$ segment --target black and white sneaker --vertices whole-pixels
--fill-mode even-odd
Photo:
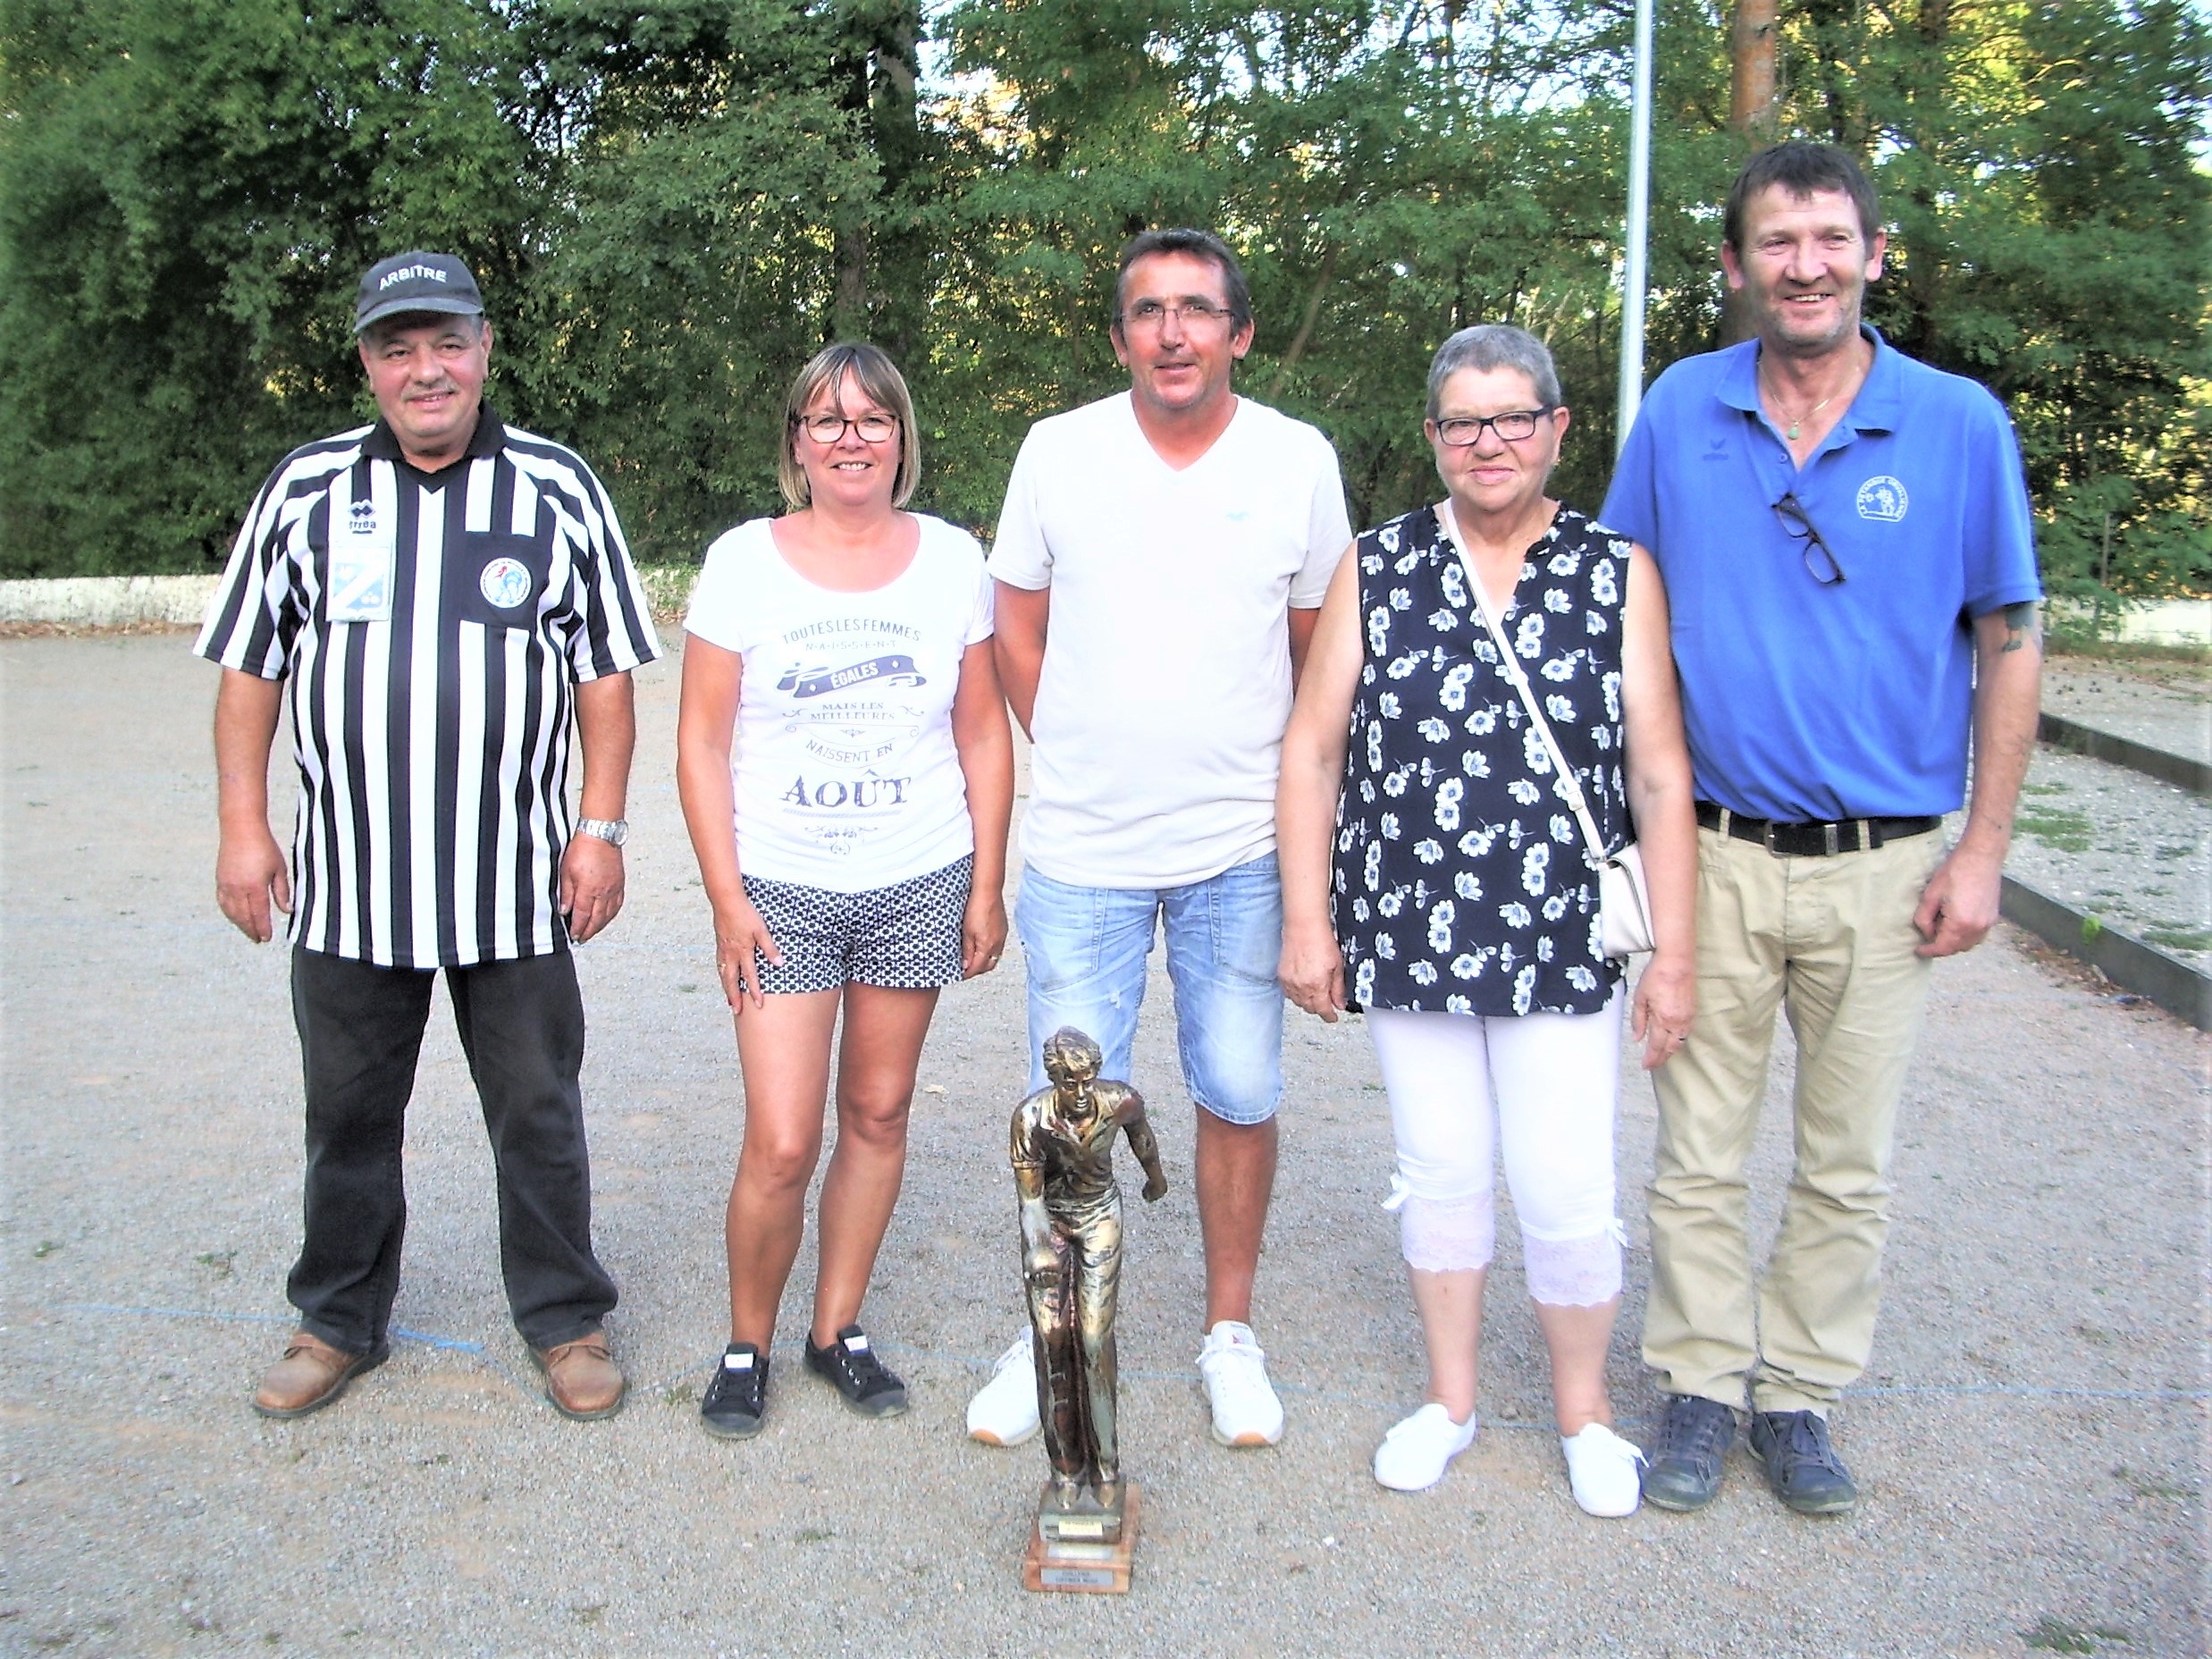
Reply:
[[[702,1424],[706,1432],[722,1439],[744,1439],[759,1434],[763,1423],[769,1360],[753,1343],[730,1343],[711,1378],[701,1406]]]
[[[804,1346],[807,1368],[831,1382],[851,1410],[865,1416],[879,1418],[902,1414],[908,1407],[905,1386],[873,1353],[870,1339],[856,1323],[842,1328],[828,1347],[816,1347],[809,1334]]]

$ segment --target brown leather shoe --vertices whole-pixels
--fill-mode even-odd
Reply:
[[[627,1387],[626,1378],[612,1359],[605,1334],[594,1332],[585,1336],[546,1350],[530,1349],[532,1358],[546,1377],[546,1396],[558,1411],[575,1420],[589,1420],[611,1417],[621,1408]]]
[[[277,1419],[295,1419],[318,1410],[341,1397],[351,1379],[380,1365],[389,1355],[388,1344],[356,1356],[336,1348],[303,1330],[294,1333],[281,1360],[266,1372],[251,1404],[262,1415]]]

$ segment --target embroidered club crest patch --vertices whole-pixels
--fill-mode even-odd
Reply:
[[[492,606],[504,610],[519,606],[529,598],[532,583],[527,568],[513,558],[500,557],[484,565],[478,585],[483,596]]]
[[[1892,476],[1881,475],[1869,479],[1860,486],[1856,498],[1856,509],[1863,518],[1882,522],[1898,523],[1905,517],[1908,505],[1907,492],[1901,481]]]

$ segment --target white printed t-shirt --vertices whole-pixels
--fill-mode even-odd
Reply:
[[[844,892],[867,891],[940,870],[973,851],[973,831],[950,719],[964,648],[992,635],[992,587],[975,539],[936,518],[917,514],[920,543],[907,569],[883,587],[856,592],[823,588],[801,577],[777,549],[768,519],[746,521],[711,545],[685,621],[686,632],[744,657],[732,768],[740,868],[747,874]]]
[[[1014,466],[988,568],[1012,587],[1050,590],[1047,641],[1033,714],[1030,799],[1021,831],[1025,861],[1053,880],[1112,889],[1188,886],[1271,852],[1281,745],[1292,699],[1286,611],[1318,607],[1350,536],[1335,451],[1317,429],[1245,399],[1206,455],[1179,472],[1162,460],[1143,434],[1126,392],[1037,423],[1027,436]]]

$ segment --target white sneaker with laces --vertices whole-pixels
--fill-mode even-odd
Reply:
[[[991,1378],[970,1401],[966,1417],[969,1436],[985,1444],[1004,1446],[1020,1445],[1040,1432],[1037,1382],[1031,1335],[1026,1333],[1014,1341],[996,1360]]]
[[[1573,1436],[1561,1436],[1574,1499],[1585,1512],[1600,1518],[1619,1518],[1636,1512],[1641,1501],[1639,1467],[1646,1461],[1642,1451],[1600,1423],[1590,1423]]]
[[[1473,1444],[1477,1431],[1477,1419],[1472,1412],[1465,1424],[1454,1423],[1442,1403],[1429,1402],[1390,1428],[1374,1457],[1373,1472],[1379,1484],[1392,1490],[1409,1492],[1424,1490],[1438,1483],[1451,1460]]]
[[[1284,1411],[1266,1374],[1264,1353],[1248,1324],[1226,1320],[1216,1323],[1206,1336],[1197,1361],[1210,1404],[1212,1437],[1220,1444],[1234,1447],[1268,1446],[1279,1443],[1284,1428]]]

